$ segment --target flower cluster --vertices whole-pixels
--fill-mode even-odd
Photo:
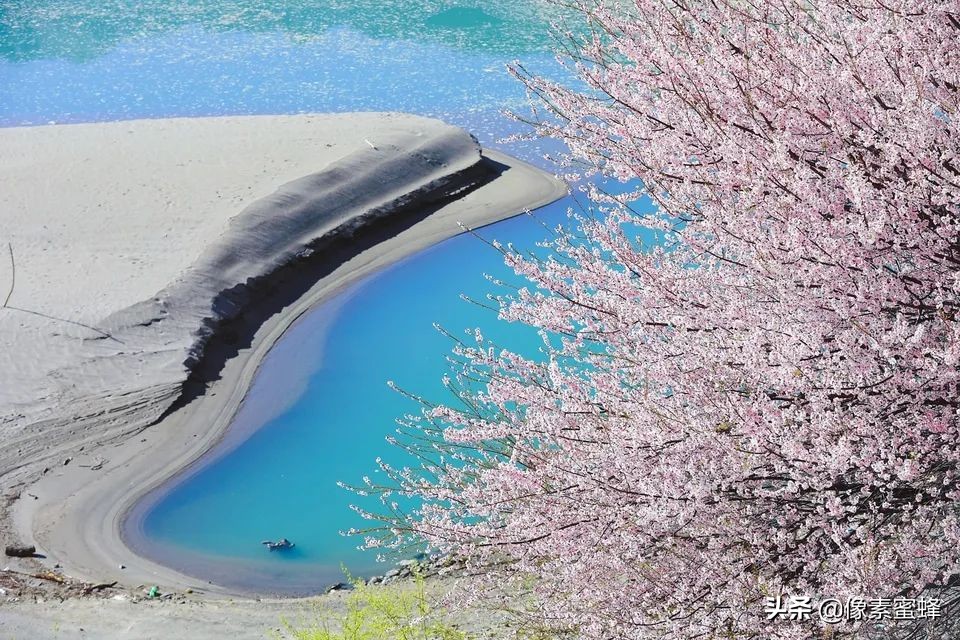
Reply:
[[[815,617],[789,625],[763,616],[763,601],[773,593],[802,593],[846,599],[867,593],[888,598],[943,597],[943,619],[951,617],[951,587],[958,573],[960,462],[960,268],[960,5],[954,0],[714,0],[574,1],[591,28],[572,31],[565,59],[581,81],[575,88],[515,70],[539,100],[538,132],[564,140],[570,149],[569,166],[644,186],[620,197],[597,191],[590,196],[605,215],[581,218],[577,237],[563,233],[544,260],[505,251],[509,264],[531,284],[501,300],[501,317],[542,329],[547,359],[537,362],[478,341],[459,349],[466,368],[451,384],[463,402],[428,410],[419,426],[445,459],[435,458],[420,471],[395,472],[406,491],[426,501],[408,527],[439,548],[468,558],[499,583],[527,575],[541,623],[589,638],[758,638],[784,640],[819,637],[823,621]],[[666,241],[656,247],[639,246],[634,229],[655,228]],[[870,620],[835,630],[837,636],[869,632]],[[630,208],[643,195],[658,205],[648,216]]]

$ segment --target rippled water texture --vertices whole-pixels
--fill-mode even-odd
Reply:
[[[396,110],[435,116],[468,128],[488,144],[511,128],[499,111],[524,106],[524,91],[504,70],[505,64],[519,58],[536,69],[555,70],[547,24],[557,16],[547,3],[495,1],[461,5],[434,1],[224,1],[172,2],[125,0],[6,0],[0,3],[0,125],[36,124],[197,115]]]
[[[506,64],[515,59],[545,73],[560,73],[549,51],[548,22],[557,16],[543,3],[499,0],[470,3],[367,0],[334,2],[6,0],[0,3],[0,126],[194,115],[396,110],[435,116],[470,129],[487,145],[518,128],[500,112],[525,105],[524,89],[505,72]],[[441,383],[451,342],[432,328],[436,321],[455,333],[478,325],[499,340],[534,353],[537,342],[521,328],[496,322],[492,313],[460,299],[461,292],[480,300],[494,287],[481,276],[486,272],[510,279],[498,254],[472,237],[459,236],[375,275],[304,317],[268,356],[225,444],[172,485],[140,506],[132,542],[152,556],[194,575],[239,587],[290,593],[316,590],[342,579],[341,564],[358,575],[380,571],[372,554],[356,551],[359,539],[340,536],[338,531],[364,524],[348,507],[357,497],[335,486],[338,480],[354,483],[375,470],[376,457],[402,461],[383,439],[395,429],[395,419],[418,407],[386,386],[388,379],[432,399],[447,399]],[[484,235],[530,247],[548,233],[538,223],[521,217],[486,229]],[[569,199],[537,212],[549,226],[564,221]],[[291,552],[268,553],[259,541],[285,536],[297,543]],[[544,148],[521,142],[504,149],[540,163]],[[241,443],[236,433],[254,433]]]

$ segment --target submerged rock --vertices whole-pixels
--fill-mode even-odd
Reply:
[[[292,542],[285,538],[281,538],[281,539],[275,542],[267,540],[261,542],[271,551],[291,549],[295,547],[295,543]]]

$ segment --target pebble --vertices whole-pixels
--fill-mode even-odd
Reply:
[[[348,584],[349,583],[340,582],[329,587],[325,592],[329,593],[337,591],[342,591],[352,589],[352,585]]]

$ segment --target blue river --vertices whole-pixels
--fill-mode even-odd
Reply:
[[[483,143],[547,167],[542,154],[556,149],[532,142],[504,144],[499,140],[522,129],[503,110],[525,110],[525,88],[507,73],[506,65],[516,59],[538,73],[561,74],[550,50],[549,23],[557,18],[540,2],[452,2],[399,0],[271,0],[6,0],[0,4],[0,126],[206,115],[399,110],[437,117],[472,131]],[[435,246],[375,274],[304,316],[267,356],[236,419],[251,436],[223,455],[216,450],[145,504],[139,532],[151,555],[192,575],[242,589],[281,593],[314,592],[343,579],[344,568],[357,577],[385,571],[374,553],[358,550],[361,539],[340,532],[367,525],[349,506],[377,507],[338,486],[338,481],[356,485],[366,474],[377,480],[377,457],[403,464],[403,455],[385,441],[402,415],[419,410],[416,404],[387,386],[388,381],[435,401],[449,397],[442,384],[452,343],[433,327],[435,322],[456,335],[476,326],[501,343],[535,354],[538,342],[527,329],[499,322],[493,312],[463,300],[463,294],[478,301],[497,291],[484,274],[516,282],[496,252],[472,236],[460,236]],[[544,228],[566,223],[572,198],[536,211],[537,221],[521,216],[484,229],[483,235],[530,249],[549,234]],[[259,542],[284,536],[297,543],[292,551],[270,554]]]

